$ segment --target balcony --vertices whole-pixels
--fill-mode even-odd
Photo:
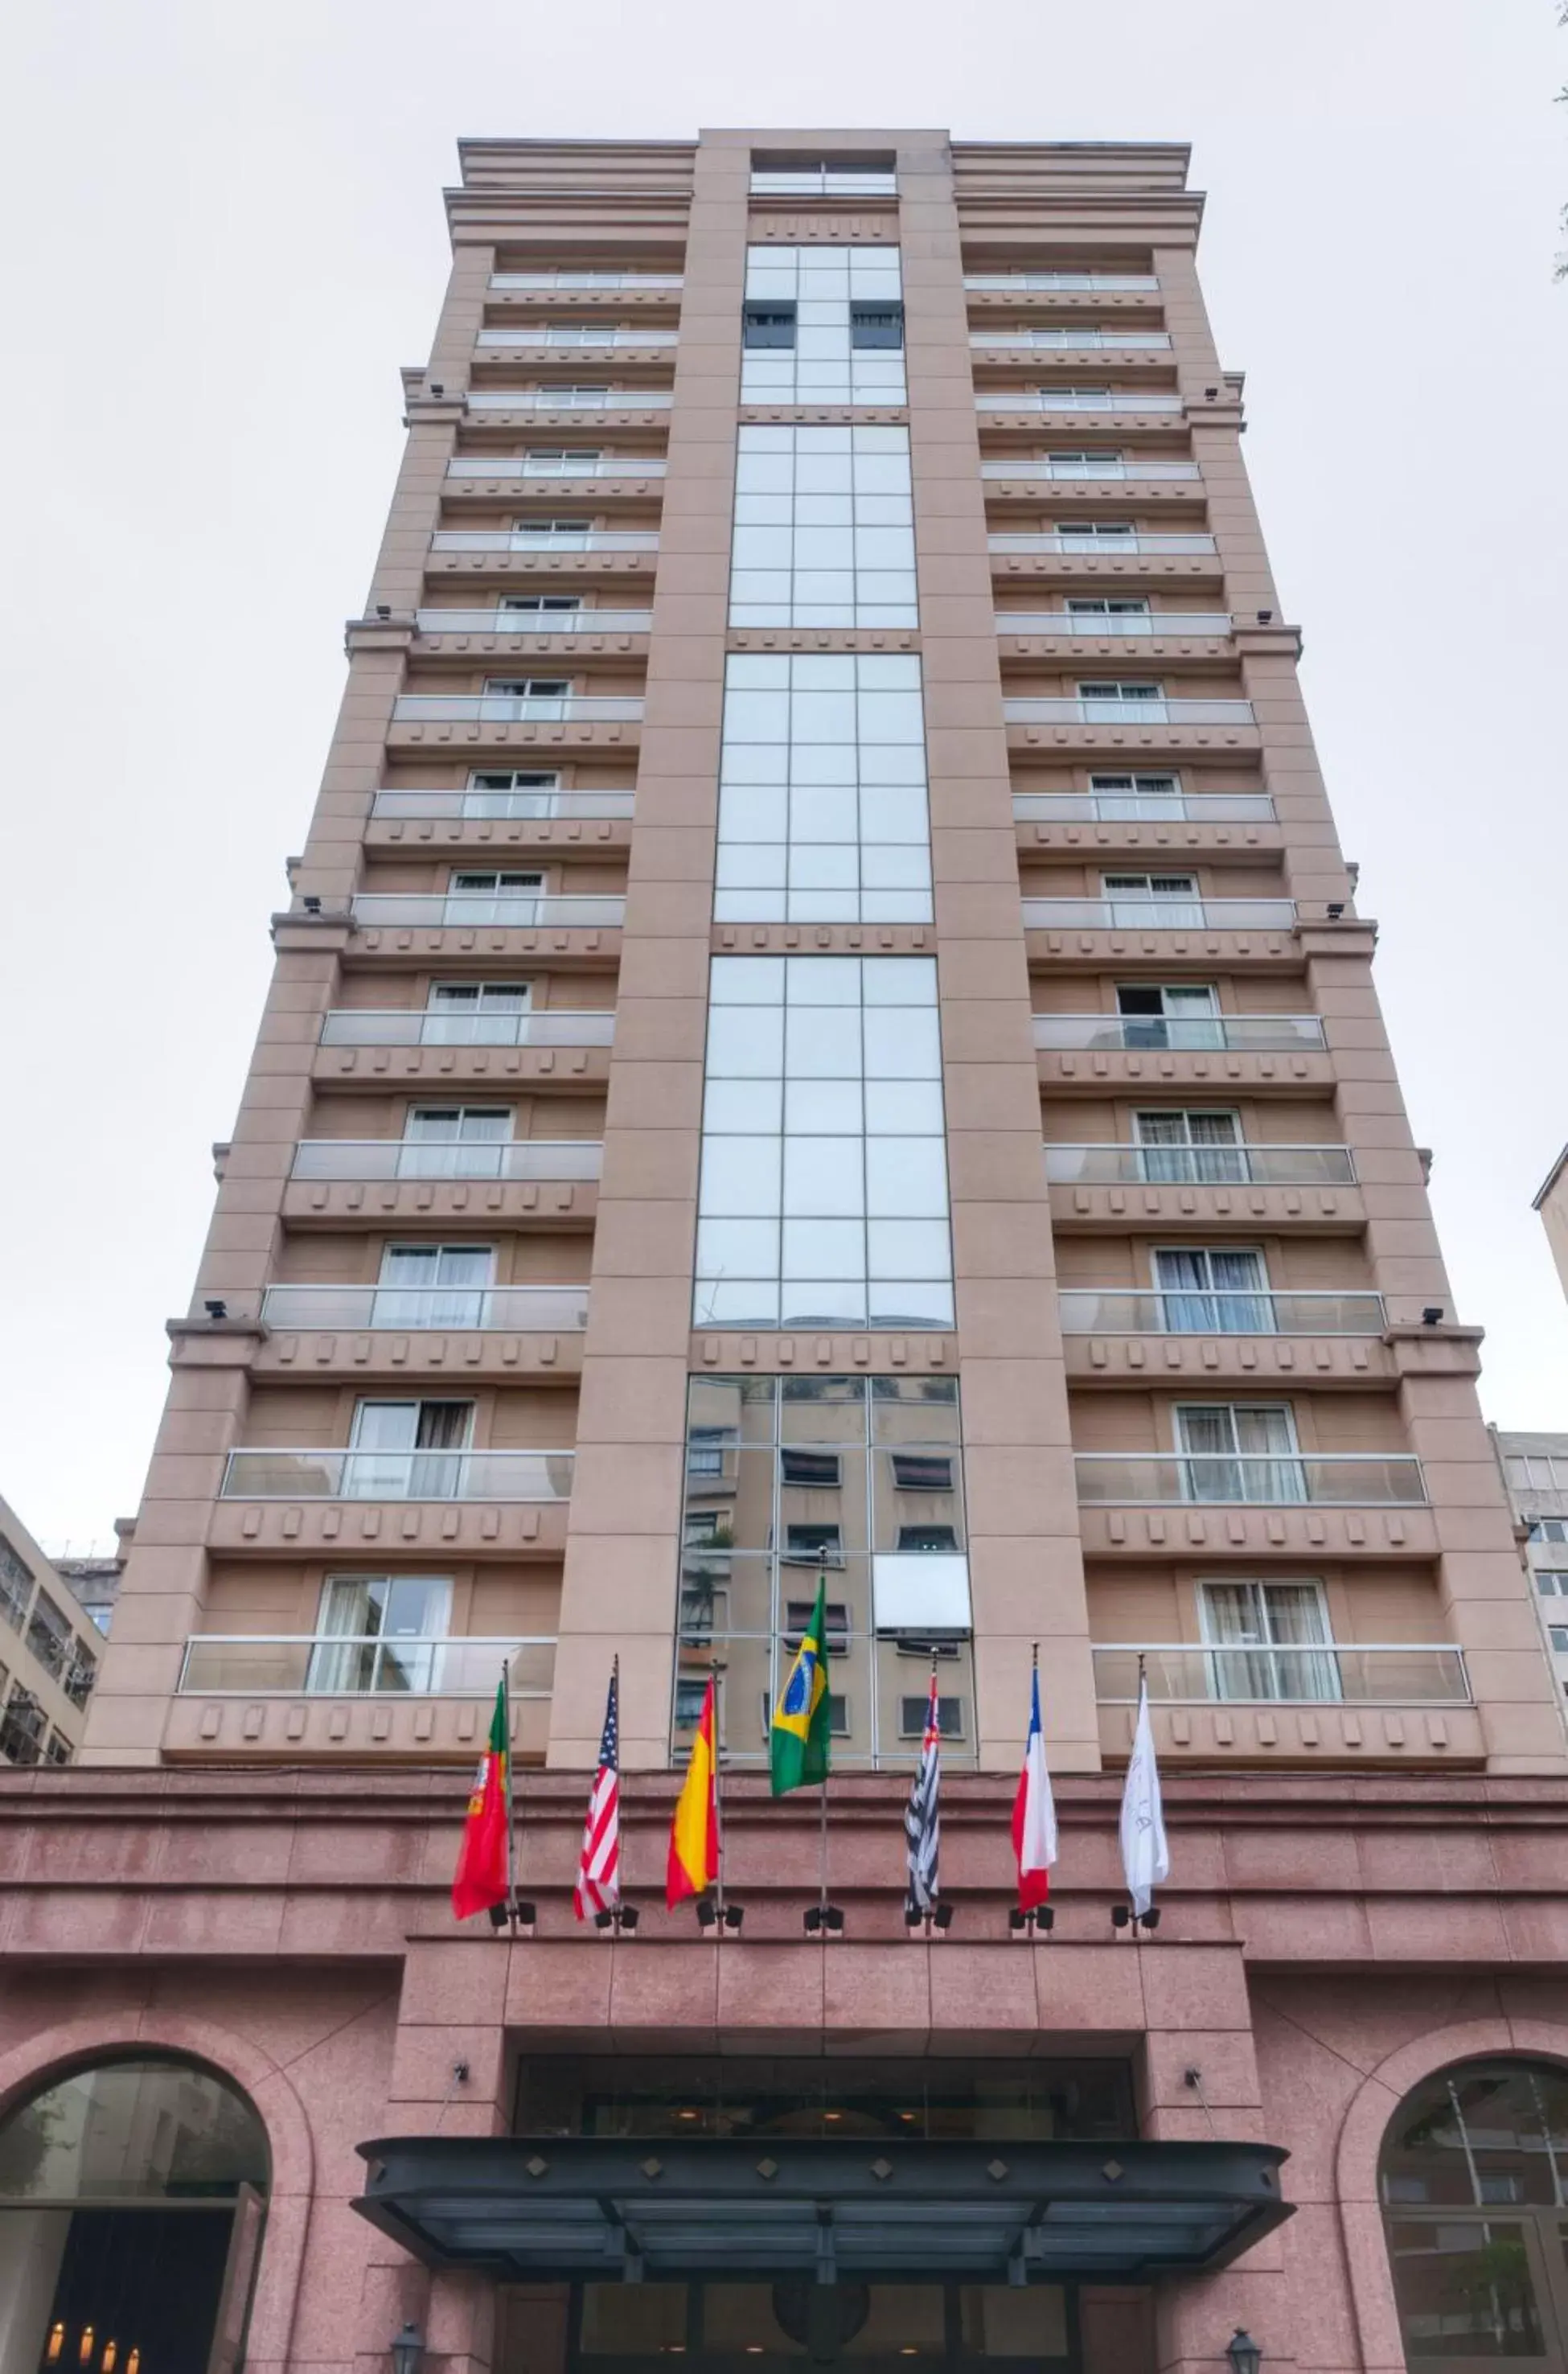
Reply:
[[[1179,416],[1185,407],[1180,394],[1129,388],[1059,389],[1039,388],[998,394],[977,394],[975,400],[977,411],[1015,414],[1027,413],[1083,415],[1092,413],[1141,415],[1161,413]],[[999,343],[992,338],[979,342],[989,346]]]
[[[1129,822],[1213,824],[1274,823],[1275,810],[1271,797],[1266,793],[1218,793],[1176,792],[1170,793],[1082,792],[1013,794],[1014,819],[1020,823]]]
[[[567,1047],[610,1046],[614,1037],[614,1013],[606,1009],[578,1010],[556,1008],[515,1013],[486,1010],[371,1009],[333,1009],[323,1018],[320,1043],[345,1047]]]
[[[995,533],[988,535],[988,549],[996,555],[1065,555],[1075,558],[1163,556],[1213,556],[1217,549],[1213,536],[1208,533],[1158,534],[1139,532],[1126,536],[1093,533],[1067,535],[1052,532],[1028,533]]]
[[[583,1332],[589,1316],[587,1287],[517,1286],[486,1288],[375,1287],[284,1284],[267,1287],[262,1300],[262,1319],[273,1329],[486,1332],[560,1334]]]
[[[1157,1750],[1163,1759],[1242,1765],[1480,1761],[1486,1746],[1460,1650],[1446,1644],[1336,1644],[1296,1647],[1096,1644],[1092,1648],[1102,1749],[1118,1759],[1130,1750],[1141,1660],[1145,1667]]]
[[[997,634],[1052,638],[1079,638],[1094,641],[1115,638],[1229,638],[1233,629],[1229,613],[1137,612],[1019,611],[995,613]]]
[[[624,611],[583,605],[573,609],[532,610],[506,606],[476,611],[450,608],[419,609],[415,623],[422,635],[549,638],[556,641],[595,636],[645,636],[651,631],[651,611],[645,609]]]
[[[447,464],[447,477],[457,480],[534,479],[542,482],[576,481],[591,478],[661,478],[667,467],[663,459],[637,453],[606,454],[598,452],[545,457],[524,454],[466,454],[455,456]]]
[[[1162,462],[1134,458],[1129,461],[1110,459],[1091,463],[1057,464],[1047,457],[1022,455],[1015,459],[981,462],[982,479],[1036,478],[1064,483],[1195,481],[1202,476],[1198,464],[1189,461]],[[981,398],[980,408],[988,408]]]
[[[397,1638],[326,1635],[228,1636],[211,1634],[188,1639],[178,1687],[170,1702],[161,1749],[167,1758],[279,1759],[296,1764],[333,1756],[401,1757],[427,1765],[438,1759],[473,1759],[482,1743],[500,1672],[508,1671],[514,1756],[521,1761],[542,1763],[547,1745],[556,1643],[551,1638]]]
[[[346,1635],[335,1634],[252,1636],[203,1634],[188,1637],[177,1689],[181,1695],[438,1696],[493,1698],[501,1668],[507,1667],[510,1699],[548,1698],[553,1683],[555,1638]]]
[[[1021,901],[1025,930],[1176,931],[1281,931],[1292,929],[1296,918],[1296,903],[1289,899],[1229,898],[1199,899],[1176,895],[1166,898],[1121,896],[1108,899],[1025,898]]]
[[[620,897],[564,896],[503,891],[478,893],[395,894],[355,893],[349,905],[356,928],[424,926],[449,928],[481,926],[534,929],[542,927],[617,929],[624,920],[625,899]]]
[[[1079,325],[1017,330],[971,332],[968,342],[972,349],[1042,352],[1104,350],[1140,351],[1168,351],[1172,346],[1168,332],[1129,330],[1085,323]]]
[[[473,694],[469,695],[400,694],[393,702],[393,722],[405,724],[474,723],[506,725],[520,723],[561,723],[590,725],[641,722],[644,709],[643,698],[629,696]]]
[[[521,315],[509,328],[481,330],[474,341],[476,349],[543,349],[546,351],[593,354],[644,348],[673,347],[678,343],[678,331],[630,325],[616,328],[552,323]]]
[[[751,171],[749,184],[750,194],[862,198],[897,195],[897,181],[895,170],[819,167],[801,169],[760,169]]]
[[[1044,1149],[1047,1179],[1054,1183],[1177,1186],[1337,1186],[1355,1184],[1354,1162],[1348,1147],[1326,1145],[1206,1146],[1048,1143]]]
[[[1382,1298],[1375,1293],[1322,1291],[1188,1291],[1063,1287],[1058,1297],[1062,1332],[1066,1335],[1163,1336],[1381,1336],[1387,1324]]]
[[[681,289],[684,286],[684,276],[631,270],[573,270],[562,268],[539,271],[497,271],[489,276],[488,285],[492,289],[560,291],[610,289]]]
[[[289,1175],[295,1181],[368,1182],[385,1181],[596,1181],[601,1174],[603,1144],[598,1140],[426,1141],[385,1138],[362,1141],[337,1139],[298,1142]]]
[[[1300,1014],[1275,1016],[1121,1016],[1036,1013],[1033,1018],[1036,1049],[1047,1051],[1270,1053],[1319,1051],[1327,1045],[1321,1017]]]
[[[1052,697],[1011,697],[1003,699],[1003,718],[1009,725],[1190,729],[1254,727],[1256,721],[1250,700],[1235,699],[1208,699],[1163,697],[1144,699]]]
[[[570,791],[558,789],[489,789],[471,786],[460,789],[401,787],[376,791],[370,814],[375,821],[556,820],[564,819],[610,821],[629,818],[635,812],[634,791]]]
[[[965,289],[1023,295],[1033,291],[1098,292],[1157,291],[1160,284],[1155,276],[1095,272],[1025,271],[965,275],[963,284]]]
[[[533,410],[552,414],[566,412],[635,411],[672,407],[673,393],[667,389],[644,389],[625,385],[601,388],[572,387],[471,388],[465,394],[467,409],[521,413]]]
[[[230,1451],[219,1492],[223,1499],[405,1502],[523,1502],[554,1504],[569,1500],[574,1454],[568,1451],[511,1450],[482,1451],[440,1450],[400,1451],[330,1449],[257,1448]]]
[[[1079,1503],[1085,1507],[1209,1508],[1233,1506],[1269,1508],[1420,1508],[1428,1499],[1419,1458],[1408,1454],[1362,1455],[1260,1456],[1223,1453],[1166,1454],[1077,1453],[1075,1457]]]
[[[581,530],[556,533],[516,528],[495,531],[438,530],[431,537],[433,551],[502,552],[549,555],[609,552],[658,552],[660,539],[657,531]]]

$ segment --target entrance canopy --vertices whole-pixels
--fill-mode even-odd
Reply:
[[[358,2147],[371,2172],[359,2213],[428,2264],[481,2267],[506,2280],[778,2280],[965,2281],[980,2284],[1146,2280],[1166,2272],[1212,2270],[1252,2245],[1292,2213],[1280,2198],[1281,2148],[1230,2143],[986,2143],[893,2139],[872,2143],[795,2138],[645,2141],[572,2135],[493,2139],[416,2137],[374,2141]]]

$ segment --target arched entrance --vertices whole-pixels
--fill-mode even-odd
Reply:
[[[228,2374],[240,2362],[268,2187],[268,2154],[261,2121],[245,2099],[216,2073],[188,2061],[151,2054],[105,2060],[56,2077],[0,2121],[0,2374]]]
[[[1451,2374],[1480,2374],[1506,2366],[1515,2374],[1568,2374],[1568,2071],[1548,2062],[1500,2056],[1459,2063],[1429,2077],[1405,2098],[1386,2133],[1379,2162],[1379,2189],[1407,2366]]]

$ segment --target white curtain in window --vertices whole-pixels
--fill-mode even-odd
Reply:
[[[1200,1606],[1205,1638],[1218,1648],[1248,1651],[1210,1658],[1210,1694],[1219,1698],[1331,1700],[1341,1696],[1338,1660],[1327,1647],[1330,1635],[1322,1594],[1316,1583],[1206,1583],[1201,1587]]]

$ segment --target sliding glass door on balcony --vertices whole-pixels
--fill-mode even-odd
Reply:
[[[1239,1119],[1235,1111],[1178,1110],[1136,1111],[1132,1118],[1140,1177],[1150,1184],[1243,1184],[1248,1176]]]
[[[1305,1500],[1306,1492],[1291,1410],[1287,1404],[1244,1405],[1225,1404],[1178,1404],[1176,1415],[1183,1497],[1197,1501],[1222,1503],[1285,1503]]]
[[[474,1404],[466,1401],[360,1402],[356,1410],[343,1497],[373,1499],[449,1500],[460,1497],[462,1456],[471,1442]]]
[[[386,1328],[474,1328],[483,1326],[494,1270],[494,1252],[489,1246],[393,1246],[384,1249],[379,1287],[374,1297],[372,1324]]]
[[[1122,1042],[1127,1049],[1203,1051],[1223,1049],[1224,1039],[1217,993],[1212,986],[1122,984],[1117,990],[1117,1012],[1124,1021]]]
[[[1266,1334],[1273,1331],[1274,1322],[1263,1257],[1258,1250],[1194,1248],[1156,1250],[1153,1256],[1155,1284],[1161,1293],[1161,1316],[1165,1332],[1204,1334]]]
[[[1330,1646],[1330,1629],[1321,1587],[1315,1581],[1269,1582],[1203,1582],[1198,1591],[1203,1639],[1216,1652],[1207,1657],[1209,1695],[1213,1698],[1235,1700],[1283,1699],[1320,1702],[1339,1699],[1341,1694],[1338,1661]]]
[[[324,1638],[310,1652],[305,1688],[312,1694],[427,1693],[441,1687],[442,1640],[450,1626],[451,1585],[447,1580],[423,1577],[348,1576],[329,1579],[322,1592],[319,1631]]]

